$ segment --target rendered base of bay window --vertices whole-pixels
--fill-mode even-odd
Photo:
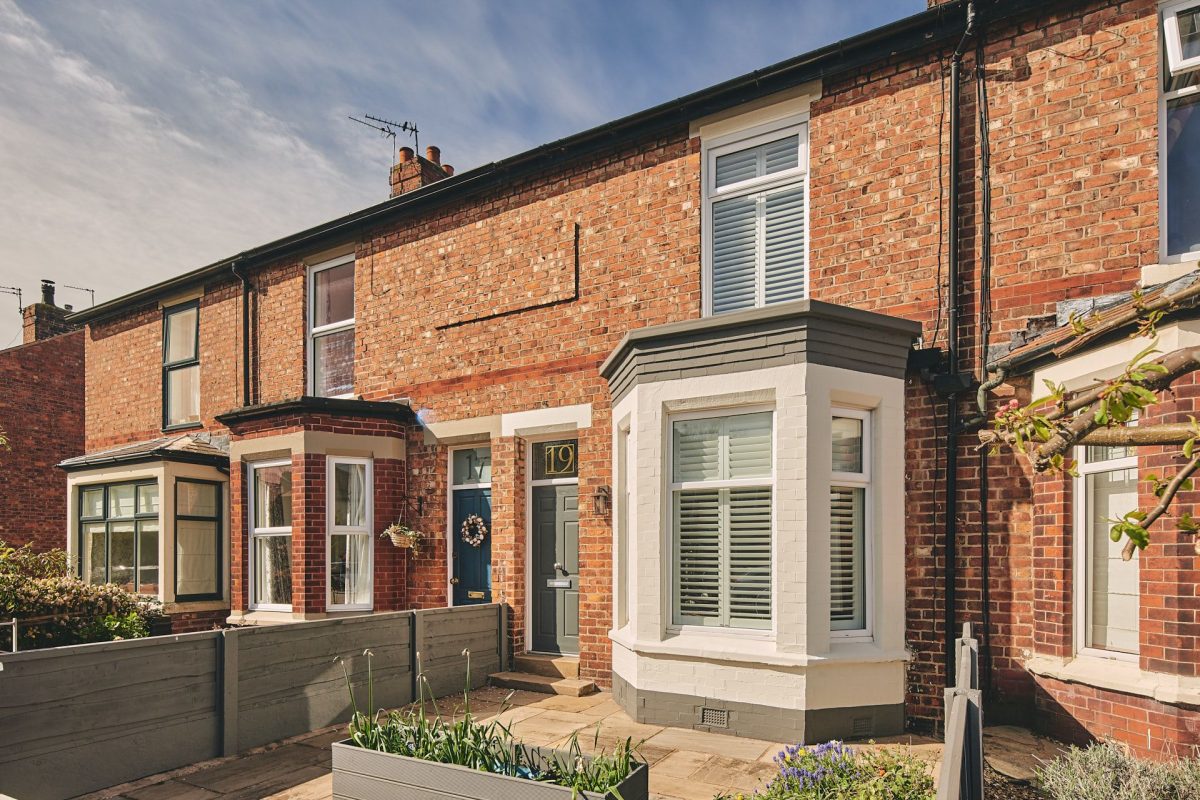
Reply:
[[[1144,671],[1136,663],[1124,660],[1084,655],[1068,658],[1038,655],[1025,662],[1026,669],[1033,674],[1071,683],[1076,683],[1101,689],[1149,698],[1165,704],[1176,705],[1200,706],[1200,678]]]
[[[220,600],[210,600],[206,601],[197,601],[175,602],[164,604],[164,613],[168,614],[193,613],[224,610],[228,610],[230,604],[226,601]]]
[[[638,723],[673,726],[759,739],[809,744],[834,739],[881,737],[904,732],[904,685],[907,654],[876,653],[877,660],[858,660],[831,653],[828,657],[778,654],[772,663],[756,661],[747,653],[726,659],[709,650],[701,654],[661,652],[673,645],[666,643],[633,644],[631,648],[614,639],[612,687],[615,701]]]

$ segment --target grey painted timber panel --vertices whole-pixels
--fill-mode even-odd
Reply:
[[[412,701],[410,663],[410,611],[375,615],[332,619],[297,624],[228,631],[238,642],[238,749],[242,750],[349,719],[352,709],[346,682],[347,672],[359,710],[368,713],[382,707],[394,708]],[[373,698],[368,695],[368,665],[372,676]],[[373,699],[374,709],[367,707]]]
[[[0,676],[0,792],[26,800],[59,800],[221,754],[219,673],[221,668],[220,632],[204,632],[151,639],[75,646],[3,655]]]
[[[917,323],[880,314],[813,301],[799,301],[763,308],[652,327],[629,333],[601,366],[601,374],[608,380],[613,398],[618,400],[639,383],[709,375],[717,375],[803,363],[813,363],[899,378],[904,377],[909,347],[921,331]]]
[[[362,749],[341,742],[333,744],[333,796],[345,800],[570,800],[576,796],[590,800],[614,800],[619,796],[611,791],[602,794],[591,792],[574,793],[570,788],[526,779],[494,774],[455,765],[450,765]],[[646,765],[642,765],[616,787],[622,800],[648,800],[648,774]],[[532,755],[544,758],[555,751],[530,748]]]
[[[433,609],[416,611],[417,640],[415,644],[428,691],[435,696],[442,696],[462,691],[466,682],[467,659],[463,654],[464,649],[470,651],[471,687],[475,688],[486,684],[488,675],[498,671],[501,663],[498,633],[502,609],[496,603],[445,609]]]

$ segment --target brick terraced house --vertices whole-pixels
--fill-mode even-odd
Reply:
[[[1074,383],[1122,366],[1123,332],[1047,359],[1036,337],[1069,315],[1190,274],[1200,253],[1199,2],[950,2],[887,26],[493,164],[454,174],[437,152],[400,151],[387,201],[73,315],[86,329],[86,449],[67,469],[68,545],[88,579],[121,581],[161,595],[183,628],[219,621],[253,624],[395,609],[495,601],[510,607],[512,650],[577,658],[579,677],[607,687],[637,719],[781,740],[884,735],[931,726],[940,714],[947,642],[967,620],[981,628],[988,720],[1031,721],[1064,737],[1113,736],[1150,755],[1200,745],[1199,567],[1190,540],[1166,528],[1130,563],[1111,556],[1105,519],[1149,490],[1137,478],[1167,458],[1152,451],[1087,453],[1080,479],[1035,478],[1021,459],[975,453],[976,384],[990,376],[1000,397],[1025,396],[1045,372]],[[1149,415],[1174,420],[1194,409],[1199,391],[1189,382]],[[380,532],[400,520],[428,536],[419,551],[395,548]],[[1186,341],[1200,325],[1185,312],[1162,323],[1160,335]]]

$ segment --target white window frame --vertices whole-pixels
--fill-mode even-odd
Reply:
[[[492,481],[455,485],[454,480],[454,454],[459,451],[485,448],[492,449],[491,440],[482,440],[477,442],[447,447],[446,536],[446,570],[447,606],[451,608],[454,604],[453,578],[455,537],[458,532],[453,525],[454,512],[454,494],[455,490],[492,488]]]
[[[356,323],[356,315],[357,297],[355,297],[355,312],[349,319],[314,327],[316,304],[316,283],[315,276],[320,272],[347,264],[355,264],[355,253],[351,253],[308,267],[306,356],[307,372],[306,386],[310,395],[317,395],[315,368],[315,339],[323,335],[354,328]],[[351,392],[333,396],[331,398],[355,398],[353,388]]]
[[[778,592],[780,573],[778,554],[778,493],[776,483],[779,446],[777,408],[771,404],[757,404],[665,414],[665,439],[663,471],[666,490],[664,503],[666,548],[667,576],[665,587],[666,630],[669,635],[694,634],[742,637],[756,639],[774,639],[778,623]],[[769,487],[771,491],[771,611],[770,624],[763,628],[742,627],[726,625],[702,625],[678,622],[678,602],[674,560],[676,534],[675,497],[677,491]],[[770,411],[772,451],[770,475],[762,477],[705,481],[674,481],[674,447],[673,424],[679,421],[730,417]]]
[[[1177,76],[1200,68],[1200,56],[1184,59],[1178,25],[1178,14],[1185,9],[1193,9],[1198,5],[1196,0],[1177,0],[1160,6],[1160,11],[1162,19],[1162,32],[1169,71],[1172,76]]]
[[[702,141],[702,300],[704,317],[713,315],[712,279],[712,209],[715,202],[742,195],[753,194],[803,183],[805,239],[804,248],[805,270],[805,298],[810,296],[810,245],[809,224],[810,205],[809,192],[809,112],[803,112],[727,134]],[[716,173],[716,159],[721,156],[793,135],[799,135],[800,147],[797,167],[719,188],[715,187]],[[760,252],[759,267],[756,271],[756,292],[755,309],[765,306],[765,277],[762,272],[764,261]]]
[[[328,611],[368,611],[373,609],[374,588],[374,499],[373,464],[371,458],[340,456],[326,456],[326,504],[325,567],[326,607]],[[367,576],[370,582],[369,602],[333,604],[331,576],[332,568],[331,547],[333,535],[361,535],[367,537]],[[335,485],[335,468],[339,464],[365,465],[366,502],[364,526],[337,526],[334,521]]]
[[[840,642],[863,641],[873,641],[875,591],[874,546],[875,528],[873,524],[875,499],[872,479],[873,439],[872,410],[833,406],[830,415],[830,426],[834,417],[856,418],[862,421],[863,433],[862,471],[857,473],[836,472],[832,470],[832,447],[830,453],[830,494],[833,487],[862,488],[864,492],[863,515],[863,579],[864,627],[860,629],[848,629],[834,630],[830,620],[830,638]]]
[[[1158,132],[1160,261],[1166,264],[1180,263],[1200,260],[1200,249],[1171,255],[1169,247],[1168,209],[1169,195],[1168,191],[1169,157],[1167,150],[1167,110],[1170,102],[1200,95],[1200,77],[1196,84],[1172,90],[1166,90],[1161,80],[1159,86]],[[1158,29],[1168,58],[1168,65],[1182,61],[1178,35],[1176,13],[1195,4],[1194,0],[1183,0],[1162,5],[1160,9],[1162,23]],[[1178,67],[1170,67],[1170,76],[1176,76],[1200,70],[1200,57],[1189,59]]]
[[[1074,651],[1079,655],[1138,663],[1140,658],[1140,639],[1138,653],[1129,653],[1093,647],[1086,645],[1090,610],[1089,558],[1091,533],[1088,522],[1087,476],[1091,475],[1130,469],[1138,470],[1138,458],[1136,454],[1117,459],[1088,463],[1086,457],[1086,446],[1077,446],[1075,450],[1075,463],[1078,474],[1073,480],[1073,503],[1072,522],[1073,554],[1072,607]],[[1141,607],[1139,590],[1139,615]],[[1139,562],[1139,586],[1140,582],[1140,566]]]
[[[294,533],[293,526],[277,526],[258,529],[255,525],[255,471],[259,469],[285,466],[293,467],[293,492],[295,488],[295,473],[292,460],[290,458],[246,463],[248,512],[246,516],[249,548],[248,561],[249,565],[248,598],[248,608],[253,611],[278,611],[291,612],[294,607],[290,604],[255,603],[257,567],[255,560],[257,556],[256,538],[263,537],[286,535],[291,538],[294,546]]]

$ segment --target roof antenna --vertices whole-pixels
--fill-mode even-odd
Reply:
[[[388,137],[392,140],[393,150],[393,164],[396,160],[396,138],[398,133],[407,133],[413,137],[415,150],[419,153],[419,132],[415,124],[407,121],[397,122],[364,114],[365,120],[351,115],[347,118],[380,132],[383,136]]]
[[[90,296],[90,305],[94,306],[95,291],[89,288],[67,285],[63,285],[63,288],[75,290],[88,293]]]
[[[18,287],[0,286],[0,293],[2,293],[16,296],[18,300],[18,310],[23,312],[24,308],[22,297],[22,290]]]

